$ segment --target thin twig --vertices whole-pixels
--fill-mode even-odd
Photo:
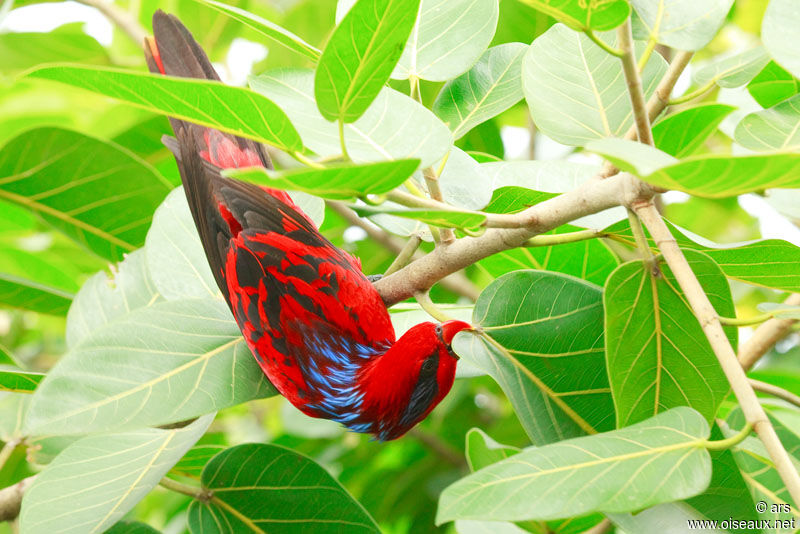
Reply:
[[[646,226],[684,293],[708,340],[728,380],[748,423],[752,425],[765,447],[788,491],[795,502],[800,502],[800,477],[794,467],[788,454],[779,440],[742,368],[718,318],[717,314],[672,235],[651,201],[633,207]]]
[[[780,340],[790,333],[793,325],[797,323],[797,319],[779,318],[776,317],[765,322],[758,327],[749,340],[740,346],[738,358],[740,365],[747,371]],[[790,305],[800,305],[800,293],[796,293],[789,296],[784,303]]]
[[[436,172],[431,166],[423,170],[423,176],[426,182],[431,199],[443,203],[443,195],[439,185],[439,177]],[[442,245],[446,246],[455,241],[455,234],[451,228],[440,228],[440,236]]]
[[[621,60],[631,102],[637,135],[640,142],[651,146],[654,144],[650,124],[649,114],[644,96],[641,79],[634,52],[631,23],[629,18],[618,29],[617,33],[619,46],[622,52]]]
[[[800,396],[797,395],[789,391],[769,383],[764,382],[750,378],[749,381],[752,388],[756,391],[774,396],[783,400],[795,406],[800,407]]]
[[[121,30],[131,38],[137,46],[143,47],[145,38],[148,34],[147,30],[132,16],[126,11],[120,8],[111,2],[106,0],[75,0],[80,3],[95,8],[108,18],[112,22],[118,26]]]
[[[411,260],[418,249],[422,241],[420,235],[415,233],[409,236],[409,238],[394,260],[387,269],[384,274],[385,275],[391,274],[406,266]]]

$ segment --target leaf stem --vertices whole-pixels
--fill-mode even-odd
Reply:
[[[768,314],[762,314],[757,316],[749,318],[739,318],[737,317],[733,318],[719,316],[720,323],[727,326],[748,326],[762,323],[770,319],[772,316]]]
[[[627,210],[631,230],[638,249],[641,255],[643,260],[647,265],[651,272],[654,265],[654,259],[653,254],[643,230],[642,224],[639,218],[634,211],[629,208]]]
[[[429,290],[422,292],[417,292],[414,296],[421,308],[433,318],[442,323],[453,319],[453,318],[444,313],[441,309],[436,306],[431,299],[429,294]]]
[[[785,389],[772,384],[750,378],[749,381],[754,390],[763,393],[777,397],[797,407],[800,407],[800,396],[797,395]]]
[[[423,173],[430,196],[435,201],[443,203],[443,195],[439,185],[439,175],[432,167],[428,167],[423,170]],[[455,241],[455,235],[452,229],[448,228],[441,228],[440,231],[441,242],[443,245],[447,245]],[[446,163],[447,157],[443,163]]]
[[[391,274],[406,266],[410,261],[415,253],[418,249],[421,243],[421,237],[415,233],[410,235],[408,240],[398,254],[395,259],[385,271],[384,276],[390,275]]]
[[[299,152],[295,151],[291,153],[292,157],[301,163],[305,164],[307,166],[318,169],[322,169],[326,167],[325,166],[307,157]]]
[[[617,57],[622,57],[624,53],[624,50],[617,49],[612,47],[606,43],[594,33],[592,29],[584,29],[584,34],[592,40],[596,44],[605,51],[610,54]]]
[[[346,146],[345,136],[344,129],[344,121],[342,117],[339,117],[338,122],[338,129],[340,142],[342,153],[343,158],[348,161],[352,161],[348,153]]]
[[[172,491],[183,494],[203,502],[208,502],[214,494],[211,491],[200,487],[192,486],[179,482],[167,477],[163,477],[159,483],[163,487]]]
[[[735,435],[725,439],[712,441],[713,440],[705,440],[702,446],[708,450],[713,450],[715,451],[728,449],[736,445],[745,439],[753,431],[753,423],[747,422],[743,429]]]
[[[648,43],[642,55],[639,59],[637,66],[639,71],[642,72],[650,58],[656,46],[657,42],[655,36],[651,35],[648,41]]]
[[[555,245],[571,243],[598,238],[607,236],[606,234],[598,230],[592,229],[560,234],[551,234],[535,236],[527,241],[523,246],[530,247],[551,246]]]
[[[669,105],[676,105],[691,101],[692,100],[701,96],[712,89],[716,84],[717,79],[713,77],[713,79],[704,85],[697,89],[689,93],[683,95],[674,99],[669,100]]]

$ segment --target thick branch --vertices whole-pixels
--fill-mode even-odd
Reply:
[[[748,422],[752,424],[754,429],[765,446],[779,474],[795,503],[800,503],[800,478],[789,457],[778,438],[754,392],[725,334],[716,312],[669,230],[651,201],[633,207],[648,229],[686,297],[705,334],[726,376]]]
[[[22,480],[12,486],[0,490],[0,522],[8,521],[12,521],[18,517],[20,510],[22,499],[25,492],[35,479],[35,475]]]
[[[128,13],[111,2],[107,0],[75,0],[80,3],[95,8],[115,24],[135,42],[137,46],[143,46],[145,38],[148,34],[138,21]]]
[[[375,286],[388,306],[392,305],[428,289],[439,280],[495,253],[524,245],[528,239],[583,216],[595,213],[625,203],[629,203],[639,196],[639,191],[631,186],[631,175],[622,173],[605,180],[596,179],[588,181],[574,190],[535,205],[520,213],[509,216],[520,228],[488,229],[481,237],[459,239],[447,247],[440,247],[397,272],[378,281]]]
[[[759,359],[781,339],[788,335],[793,325],[797,323],[797,319],[779,318],[774,318],[765,322],[758,327],[748,341],[740,346],[738,359],[740,364],[745,370],[749,370]],[[795,306],[800,305],[800,293],[796,293],[789,296],[784,303]]]
[[[640,76],[633,48],[633,42],[630,18],[625,23],[618,28],[618,42],[622,52],[621,59],[624,74],[628,87],[628,91],[633,111],[634,121],[637,135],[640,142],[649,145],[654,145],[647,106],[645,100]]]

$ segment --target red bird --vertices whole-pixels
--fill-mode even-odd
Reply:
[[[265,147],[253,141],[170,118],[177,140],[165,141],[175,152],[188,202],[215,279],[260,367],[280,393],[307,415],[337,421],[354,431],[374,434],[380,441],[398,438],[424,418],[447,395],[454,381],[457,357],[449,346],[455,334],[471,326],[458,320],[439,325],[427,322],[415,326],[397,340],[382,298],[361,271],[360,261],[330,243],[285,192],[221,177],[220,169],[256,166],[273,167]],[[145,48],[150,71],[175,76],[220,80],[204,52],[178,18],[158,11],[153,17],[154,39],[148,39]]]

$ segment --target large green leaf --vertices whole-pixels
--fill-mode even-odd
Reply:
[[[488,49],[471,69],[462,75],[446,83],[438,95],[432,109],[448,126],[456,139],[460,138],[477,125],[501,113],[523,98],[521,79],[521,71],[522,59],[528,47],[520,43],[507,43]]]
[[[203,470],[202,481],[203,487],[213,492],[213,497],[207,502],[194,501],[188,509],[188,522],[192,533],[213,532],[236,534],[242,532],[271,532],[288,534],[312,532],[316,534],[357,533],[380,533],[379,528],[360,504],[323,468],[307,457],[281,446],[265,444],[246,444],[230,448],[215,456]]]
[[[561,24],[556,24],[533,42],[523,60],[523,89],[533,120],[542,132],[560,143],[581,146],[592,140],[610,136],[622,137],[632,124],[633,116],[620,60],[606,52],[584,35],[573,31]],[[646,96],[651,95],[666,70],[666,61],[658,54],[653,54],[642,71],[642,84]],[[616,45],[616,36],[603,36],[611,46]],[[636,51],[642,52],[644,44],[636,41]]]
[[[710,420],[714,418],[719,405],[729,390],[728,382],[708,341],[669,268],[661,263],[657,276],[640,261],[632,261],[618,267],[606,283],[604,297],[608,373],[616,407],[618,426],[627,426],[677,406],[690,406]],[[714,261],[700,251],[684,250],[686,259],[718,313],[723,316],[735,316],[735,310],[726,279]],[[726,332],[732,345],[736,348],[737,332],[736,327],[727,327]]]
[[[604,284],[607,278],[619,263],[615,256],[604,242],[598,239],[582,241],[551,246],[519,248],[506,250],[479,261],[474,265],[494,279],[512,270],[527,269],[537,269],[558,272],[574,276],[599,285]],[[564,225],[543,235],[554,235],[577,231],[581,229],[570,225]]]
[[[332,34],[320,58],[315,77],[314,92],[319,110],[326,119],[349,123],[356,121],[368,109],[388,80],[401,55],[416,20],[419,9],[419,0],[358,0],[347,13]]]
[[[800,248],[786,241],[771,239],[725,245],[714,243],[678,227],[666,220],[667,225],[681,248],[698,250],[710,256],[728,277],[752,284],[794,292],[800,291],[800,274],[796,267],[800,262]],[[603,231],[611,235],[617,241],[621,241],[632,247],[636,246],[628,221],[624,220],[607,228]],[[657,254],[655,243],[649,238],[651,249]]]
[[[766,110],[748,114],[737,125],[734,136],[736,142],[748,149],[760,151],[779,150],[800,150],[800,95],[796,95]]]
[[[541,271],[515,271],[499,278],[483,291],[474,308],[472,324],[479,326],[483,333],[458,333],[452,347],[463,358],[489,374],[498,382],[511,401],[520,420],[533,443],[541,445],[585,434],[608,430],[614,427],[614,409],[606,372],[603,344],[602,293],[599,287],[569,276]]]
[[[360,119],[353,123],[344,125],[344,132],[347,149],[350,156],[356,162],[419,158],[423,167],[429,166],[440,160],[452,146],[452,136],[446,125],[422,105],[400,92],[387,88],[381,91],[375,101]],[[252,88],[273,100],[284,109],[301,134],[307,147],[322,157],[341,155],[341,147],[337,126],[323,118],[316,106],[314,96],[314,71],[299,69],[282,69],[251,78],[250,83]]]
[[[725,117],[731,113],[736,108],[727,105],[714,103],[695,106],[667,116],[653,125],[652,131],[655,147],[677,158],[681,158],[689,155],[697,149],[717,128]]]
[[[800,25],[800,6],[793,0],[770,0],[762,21],[761,34],[764,44],[775,61],[796,77],[800,77],[800,52],[797,46],[797,29]]]
[[[631,8],[626,0],[611,0],[599,2],[577,2],[573,0],[521,0],[536,9],[545,13],[575,30],[582,31],[589,29],[600,30],[609,30],[615,28],[628,18]]]
[[[118,99],[145,110],[186,120],[265,143],[287,151],[300,151],[303,147],[300,137],[284,112],[274,103],[263,96],[243,88],[227,86],[215,81],[171,77],[109,68],[93,68],[64,65],[40,68],[31,72],[26,76],[57,81]]]
[[[86,437],[67,447],[36,479],[32,486],[25,492],[20,519],[21,530],[32,534],[104,532],[121,518],[140,500],[155,487],[171,467],[202,436],[214,417],[208,415],[183,428],[170,430],[154,429],[141,429],[123,433]]]
[[[332,166],[321,169],[302,168],[279,172],[274,172],[261,168],[239,169],[227,171],[225,175],[273,188],[301,191],[331,199],[349,199],[370,194],[381,194],[393,190],[407,180],[419,165],[419,160],[409,160],[387,161],[369,164]]]
[[[769,57],[763,47],[758,47],[732,55],[717,58],[702,66],[695,71],[693,77],[695,81],[699,86],[714,82],[720,87],[729,88],[739,87],[748,83],[769,61]]]
[[[104,534],[159,534],[159,531],[152,527],[144,523],[133,521],[124,520],[118,522],[105,532]]]
[[[770,188],[785,188],[800,187],[800,153],[777,153],[766,155],[754,155],[736,156],[720,154],[706,154],[689,157],[679,161],[653,147],[622,139],[607,138],[587,144],[587,149],[602,155],[621,169],[631,172],[650,184],[668,189],[672,189],[707,198],[725,198]]]
[[[0,304],[51,314],[65,314],[78,288],[77,283],[69,276],[51,264],[42,255],[0,245]]]
[[[657,42],[677,49],[695,51],[704,47],[717,33],[733,3],[733,0],[631,0],[636,14],[634,29],[634,37],[641,39],[652,39]]]
[[[150,305],[161,300],[147,268],[144,249],[140,249],[128,255],[125,260],[117,265],[111,278],[102,270],[84,283],[74,300],[67,316],[66,339],[68,347],[72,348],[98,328],[136,309]]]
[[[62,358],[35,392],[26,422],[26,431],[31,435],[54,434],[65,435],[167,424],[184,420],[253,399],[271,395],[275,392],[256,363],[225,303],[214,298],[162,302],[133,312],[96,330]]]
[[[80,24],[67,24],[49,32],[3,32],[0,36],[0,72],[7,74],[14,71],[24,70],[39,64],[69,61],[94,64],[104,64],[109,62],[108,54],[103,46],[83,31]]]
[[[34,211],[55,227],[104,258],[121,261],[123,253],[132,251],[143,244],[152,212],[172,187],[154,168],[122,147],[72,131],[55,128],[41,128],[25,132],[8,143],[0,151],[0,199],[11,201]]]
[[[440,498],[437,519],[439,523],[456,519],[520,520],[565,518],[596,511],[609,512],[624,512],[638,510],[661,503],[683,499],[701,492],[708,485],[711,475],[711,460],[703,445],[709,434],[708,424],[701,415],[688,408],[676,408],[633,426],[603,434],[578,438],[537,448],[529,448],[512,457],[492,465],[462,479],[445,489]]]
[[[290,50],[302,55],[311,60],[315,61],[319,59],[321,51],[298,36],[284,28],[259,16],[234,6],[211,0],[196,0],[221,12]]]
[[[800,92],[800,82],[788,72],[771,60],[762,70],[759,74],[752,79],[748,85],[747,88],[751,95],[762,107],[766,108],[771,107],[788,98],[797,94]]]
[[[444,81],[454,78],[468,70],[478,59],[488,46],[495,32],[499,13],[498,0],[421,0],[419,16],[397,66],[392,74],[392,78],[403,79],[414,77],[431,81]]]
[[[473,428],[467,433],[466,440],[465,454],[471,471],[474,472],[519,453],[520,449],[511,446],[503,445],[497,442],[480,429]]]

